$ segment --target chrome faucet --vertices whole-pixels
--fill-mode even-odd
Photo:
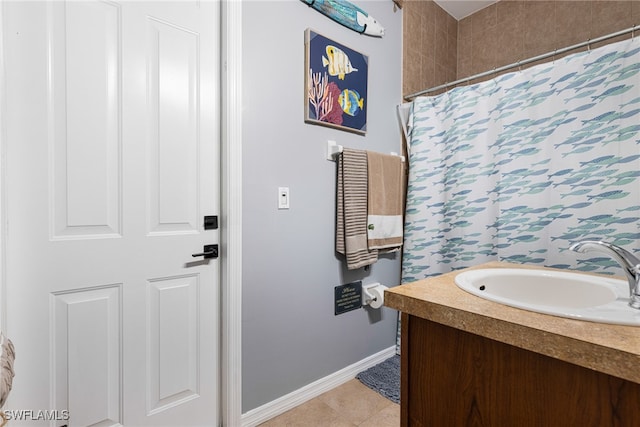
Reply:
[[[608,255],[612,258],[617,261],[622,268],[625,274],[629,284],[630,296],[629,306],[640,310],[640,259],[628,251],[612,244],[600,241],[584,241],[573,244],[569,249],[579,253],[591,252],[590,251],[600,252]]]

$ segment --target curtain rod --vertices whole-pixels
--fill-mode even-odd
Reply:
[[[416,97],[450,87],[461,83],[465,83],[471,80],[487,76],[513,68],[551,57],[571,50],[586,46],[615,37],[640,30],[640,25],[636,25],[636,26],[603,36],[560,49],[507,65],[488,71],[480,73],[454,81],[411,94],[404,97],[405,101],[410,101]]]

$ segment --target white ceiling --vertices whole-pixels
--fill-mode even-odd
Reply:
[[[435,2],[452,16],[458,20],[466,17],[496,2],[498,0],[434,0]]]

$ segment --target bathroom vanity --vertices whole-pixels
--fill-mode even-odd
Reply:
[[[615,325],[574,320],[522,310],[480,298],[462,290],[454,283],[454,277],[465,269],[397,287],[385,292],[385,305],[402,312],[401,393],[401,426],[595,426],[640,426],[640,327]],[[537,268],[529,266],[492,262],[473,268]]]

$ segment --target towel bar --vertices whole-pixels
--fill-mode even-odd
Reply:
[[[336,156],[343,151],[343,147],[342,145],[338,145],[335,141],[329,140],[327,142],[327,160],[334,161]],[[394,152],[389,153],[392,155],[398,156],[398,153]],[[404,156],[400,156],[403,162],[405,161],[405,157]]]

